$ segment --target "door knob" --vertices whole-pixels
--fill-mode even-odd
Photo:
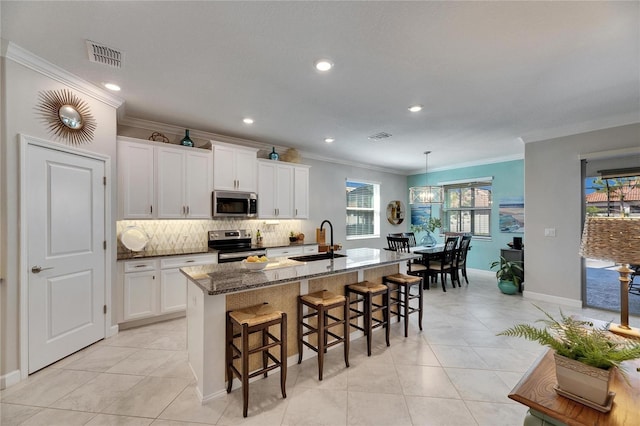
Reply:
[[[47,267],[43,268],[39,266],[36,265],[31,268],[32,273],[36,273],[35,274],[42,272],[41,271],[52,269],[54,268],[52,267]]]

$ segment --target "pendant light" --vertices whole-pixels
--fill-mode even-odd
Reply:
[[[409,201],[410,204],[418,203],[431,204],[443,204],[443,191],[441,186],[432,186],[428,185],[428,156],[432,151],[425,151],[425,186],[412,187],[410,188]]]

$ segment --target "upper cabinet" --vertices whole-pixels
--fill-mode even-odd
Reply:
[[[293,185],[294,199],[294,206],[293,217],[296,219],[309,219],[309,166],[301,165],[296,165],[294,168],[294,181]]]
[[[155,218],[172,219],[188,218],[194,219],[211,217],[212,166],[212,153],[206,150],[161,144],[119,137],[117,150],[119,219],[151,219]]]
[[[122,219],[149,219],[154,218],[157,211],[155,204],[154,175],[154,149],[153,145],[125,141],[118,138],[117,153],[118,197],[119,212],[118,217]]]
[[[156,149],[156,170],[158,218],[194,218],[211,218],[212,164],[211,153],[203,150],[195,151],[191,148],[169,148],[161,147]]]
[[[213,169],[214,190],[220,190],[253,192],[257,192],[256,164],[257,153],[258,149],[227,144],[211,140],[212,144],[214,171]]]
[[[283,162],[258,159],[258,214],[259,218],[298,219],[308,218],[308,196],[309,166],[299,165]]]

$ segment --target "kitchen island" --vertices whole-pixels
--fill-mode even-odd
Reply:
[[[268,302],[277,309],[286,312],[289,318],[287,334],[288,344],[288,364],[297,362],[296,324],[297,296],[325,289],[338,294],[344,294],[344,286],[364,280],[380,282],[383,276],[406,271],[406,261],[421,257],[417,255],[369,248],[347,249],[345,257],[307,262],[300,262],[284,258],[272,259],[262,271],[249,271],[239,262],[204,265],[182,268],[181,272],[188,278],[187,305],[187,341],[190,365],[196,377],[198,395],[203,402],[226,394],[225,373],[225,311]],[[358,338],[362,333],[352,333],[351,339]],[[307,352],[309,357],[316,355]]]

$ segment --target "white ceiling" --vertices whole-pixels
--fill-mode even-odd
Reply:
[[[640,121],[640,2],[282,2],[278,1],[172,2],[19,2],[1,1],[1,37],[94,84],[112,80],[121,84],[125,117],[154,121],[297,149],[310,156],[329,157],[410,173],[425,170],[424,150],[430,150],[429,170],[523,157],[525,142]],[[121,50],[125,55],[122,70],[88,62],[85,44],[87,39]],[[313,68],[315,59],[328,56],[336,65],[330,73],[321,74]],[[379,132],[391,133],[393,137],[376,143],[366,137]],[[409,113],[407,106],[417,103],[426,106],[421,113]],[[241,123],[245,115],[256,119],[252,127]],[[322,141],[327,135],[337,138],[332,145]]]

